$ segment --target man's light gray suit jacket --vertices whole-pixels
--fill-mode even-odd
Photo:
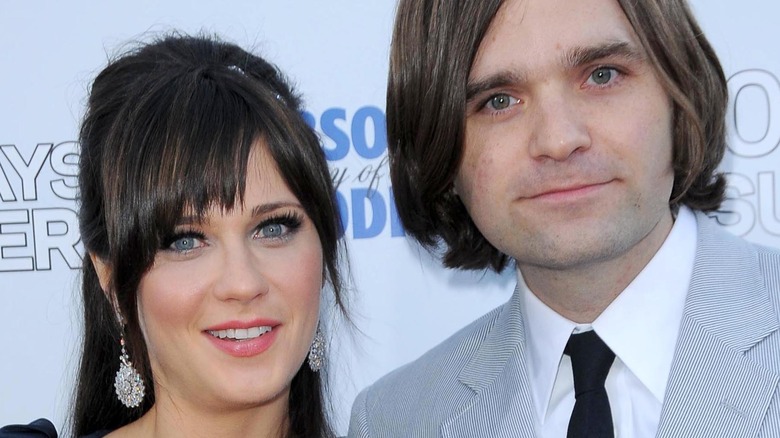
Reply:
[[[750,244],[723,231],[700,212],[697,216],[699,231],[696,258],[659,426],[658,437],[780,437],[780,251]],[[389,374],[361,392],[354,403],[348,437],[466,437],[471,438],[534,437],[534,416],[526,367],[524,328],[517,291],[508,302],[469,325],[415,361]]]

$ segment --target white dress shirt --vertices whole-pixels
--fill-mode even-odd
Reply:
[[[562,353],[571,333],[594,330],[616,355],[605,384],[611,408],[616,437],[654,437],[657,430],[688,288],[692,274],[696,248],[697,226],[693,213],[685,207],[681,207],[670,234],[654,257],[628,286],[591,325],[579,325],[563,317],[541,302],[528,288],[518,269],[518,285],[522,294],[529,374],[533,400],[536,410],[537,436],[541,438],[565,438],[570,416],[575,402],[573,378],[570,358]]]

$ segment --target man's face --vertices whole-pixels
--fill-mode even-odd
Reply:
[[[668,203],[673,183],[672,154],[672,106],[632,28],[615,0],[508,0],[497,14],[480,46],[469,77],[464,154],[454,186],[478,228],[496,248],[516,259],[520,268],[565,269],[585,268],[595,263],[613,260],[629,263],[646,263],[671,229],[672,217]]]

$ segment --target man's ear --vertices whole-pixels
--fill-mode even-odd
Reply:
[[[102,259],[94,253],[89,253],[90,259],[94,267],[98,277],[101,288],[106,298],[111,304],[119,321],[122,321],[117,300],[115,295],[111,286],[112,268]]]

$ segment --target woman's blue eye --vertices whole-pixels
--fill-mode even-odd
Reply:
[[[261,236],[267,238],[274,238],[283,236],[285,233],[285,226],[281,224],[277,223],[273,223],[261,227],[260,232]]]
[[[194,249],[197,245],[197,241],[195,237],[188,236],[186,237],[182,237],[177,239],[171,243],[170,248],[176,251],[186,251]]]
[[[595,84],[600,85],[605,85],[611,81],[616,71],[612,68],[604,67],[600,67],[595,70],[591,73],[590,78]]]
[[[255,237],[262,239],[286,239],[290,237],[301,227],[303,219],[298,213],[288,213],[269,218],[263,221],[257,226]]]

